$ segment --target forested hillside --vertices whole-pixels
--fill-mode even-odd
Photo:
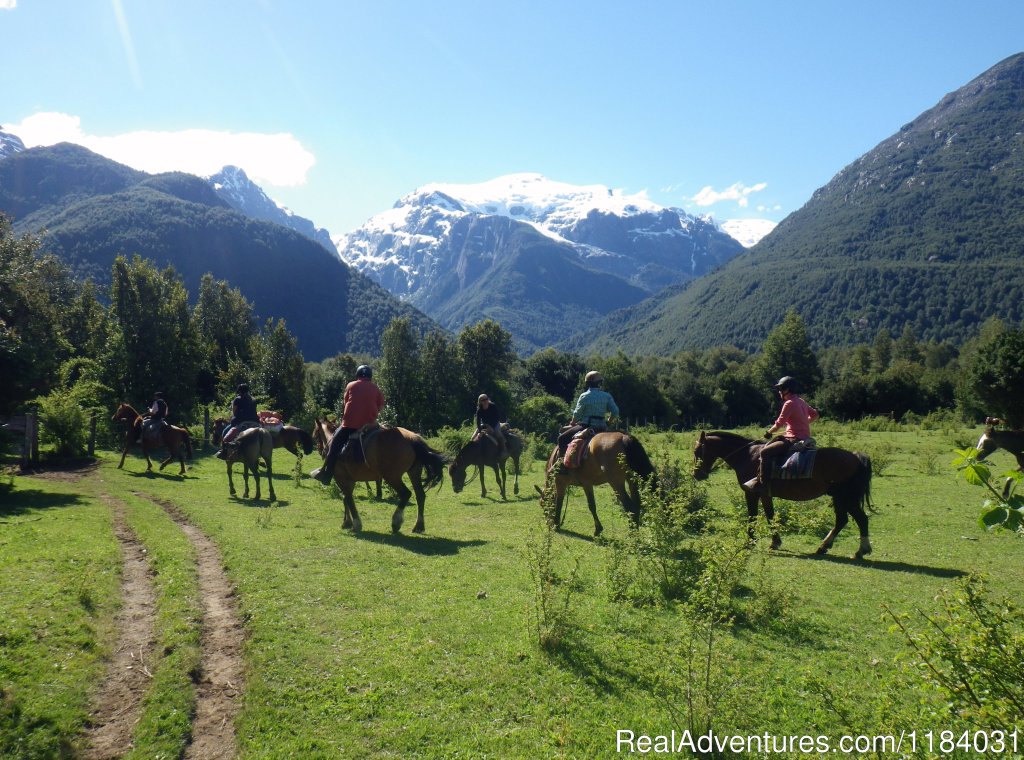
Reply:
[[[572,347],[607,351],[620,345],[642,345],[648,352],[669,353],[682,348],[732,344],[748,349],[755,348],[791,305],[804,317],[815,345],[848,345],[867,340],[883,327],[896,335],[908,324],[921,339],[963,342],[990,316],[1018,323],[1024,313],[1024,54],[1010,57],[937,104],[842,171],[760,243],[713,274],[611,316],[604,324],[571,342]]]
[[[76,276],[108,284],[112,264],[117,255],[140,255],[160,267],[173,266],[191,294],[197,293],[202,276],[207,272],[241,290],[260,318],[283,318],[307,359],[318,360],[342,351],[377,351],[382,330],[396,317],[407,316],[423,331],[434,324],[412,307],[406,305],[302,235],[273,223],[254,220],[230,209],[205,181],[191,175],[176,173],[153,176],[131,170],[78,146],[64,144],[23,151],[0,161],[0,209],[14,218],[14,231],[41,233],[42,247],[70,265]]]

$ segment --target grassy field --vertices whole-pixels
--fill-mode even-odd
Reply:
[[[0,495],[0,757],[51,757],[80,748],[91,686],[101,677],[118,599],[118,556],[107,499],[119,499],[158,567],[162,659],[136,736],[138,757],[176,757],[185,739],[197,640],[195,589],[188,544],[150,496],[173,503],[219,546],[244,619],[246,683],[236,732],[242,757],[594,757],[615,755],[617,729],[653,736],[707,724],[718,731],[838,737],[854,728],[880,732],[897,712],[906,730],[937,729],[897,662],[910,651],[887,613],[934,609],[937,595],[971,571],[987,574],[991,594],[1018,600],[1024,541],[1012,535],[983,532],[976,524],[984,494],[954,477],[952,450],[974,443],[977,431],[911,429],[880,433],[822,424],[818,443],[868,451],[876,462],[871,523],[874,552],[865,562],[848,559],[857,546],[856,528],[848,526],[827,558],[810,555],[831,523],[828,503],[778,504],[785,529],[783,551],[769,553],[766,541],[733,560],[742,529],[740,493],[730,472],[716,472],[707,483],[707,498],[715,512],[709,532],[692,540],[688,554],[714,546],[703,566],[738,575],[728,589],[728,618],[694,614],[694,599],[641,605],[613,599],[629,528],[607,489],[599,489],[598,506],[607,538],[597,542],[581,493],[571,495],[564,531],[549,536],[532,486],[541,482],[542,463],[535,461],[521,480],[520,498],[481,500],[476,482],[456,496],[448,483],[428,494],[425,535],[390,531],[392,506],[357,490],[365,530],[358,535],[342,531],[338,494],[288,473],[294,458],[277,450],[276,504],[230,499],[222,461],[197,455],[184,479],[172,474],[145,475],[139,457],[116,470],[117,456],[103,453],[98,469],[77,480],[18,476]],[[693,432],[641,435],[649,452],[690,465]],[[993,460],[1008,470],[1013,459],[1000,451]]]

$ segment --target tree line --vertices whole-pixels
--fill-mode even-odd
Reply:
[[[282,412],[289,421],[307,428],[317,414],[341,415],[344,389],[360,363],[371,363],[388,403],[383,420],[430,434],[471,421],[479,393],[487,393],[515,426],[549,439],[566,422],[586,371],[598,370],[627,420],[672,425],[728,427],[769,422],[778,410],[769,386],[784,374],[799,378],[806,397],[827,416],[846,420],[874,414],[904,420],[944,410],[975,422],[990,414],[1024,426],[1024,397],[1016,391],[1024,380],[1024,330],[991,319],[977,335],[961,345],[917,339],[909,323],[897,337],[880,329],[871,342],[848,347],[812,348],[803,319],[792,309],[769,334],[758,352],[727,346],[679,352],[671,356],[584,355],[547,348],[525,358],[515,354],[511,333],[489,319],[455,333],[422,330],[407,317],[394,318],[382,333],[378,354],[341,354],[317,363],[305,362],[284,320],[257,321],[252,306],[237,288],[208,274],[202,278],[193,306],[180,276],[137,256],[114,259],[109,288],[76,280],[65,265],[40,250],[40,241],[30,235],[15,237],[9,221],[0,215],[0,417],[34,404],[57,419],[96,411],[103,420],[123,400],[140,409],[162,390],[178,423],[195,424],[206,407],[216,416],[226,415],[237,384],[247,382],[262,407]]]

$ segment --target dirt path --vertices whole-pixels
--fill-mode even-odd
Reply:
[[[172,503],[141,493],[137,495],[150,500],[162,507],[182,530],[196,549],[199,585],[203,609],[202,632],[202,650],[191,742],[184,755],[185,759],[210,760],[233,757],[237,751],[234,723],[240,707],[239,702],[244,680],[244,666],[242,656],[244,633],[233,589],[224,571],[221,555],[214,542],[188,521],[187,517]]]
[[[155,638],[156,596],[145,548],[129,527],[125,515],[125,504],[105,494],[102,498],[111,509],[115,535],[120,545],[122,556],[122,607],[115,619],[118,636],[113,658],[104,681],[94,702],[86,737],[88,748],[83,756],[91,760],[104,760],[121,757],[131,749],[134,726],[141,715],[142,701],[149,688],[155,657]]]

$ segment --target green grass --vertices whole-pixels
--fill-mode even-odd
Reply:
[[[245,651],[248,679],[237,730],[241,755],[247,758],[369,756],[434,757],[590,757],[614,755],[617,728],[654,735],[685,727],[686,650],[695,629],[679,604],[644,609],[610,601],[609,576],[613,541],[629,530],[607,488],[598,489],[598,508],[609,542],[594,542],[592,521],[580,492],[571,497],[564,531],[554,536],[552,564],[566,582],[555,593],[570,592],[568,633],[550,652],[538,647],[535,584],[531,564],[545,529],[532,487],[542,479],[539,466],[521,479],[521,499],[480,499],[477,483],[456,497],[448,484],[428,494],[425,536],[409,535],[415,516],[408,513],[402,535],[390,534],[391,503],[375,503],[362,488],[356,491],[365,532],[357,536],[341,530],[341,501],[308,478],[296,486],[290,476],[292,456],[278,451],[275,506],[229,498],[222,461],[198,457],[184,480],[169,474],[143,476],[141,459],[131,459],[117,472],[113,455],[104,455],[100,472],[105,490],[129,503],[133,527],[167,555],[168,573],[186,576],[189,550],[133,490],[171,500],[217,543],[236,588],[248,636]],[[851,523],[827,558],[810,557],[831,520],[827,503],[779,505],[787,521],[783,552],[768,554],[766,541],[756,546],[735,602],[742,615],[714,643],[712,678],[723,686],[714,724],[721,730],[838,736],[850,722],[870,728],[878,720],[880,696],[901,683],[895,662],[907,649],[882,610],[931,609],[937,593],[971,570],[988,573],[992,592],[1017,598],[1024,543],[1014,535],[984,533],[977,527],[982,492],[954,478],[951,451],[975,439],[975,431],[859,431],[848,427],[818,425],[819,443],[885,453],[890,459],[872,484],[877,513],[870,518],[874,554],[864,563],[848,560],[858,543]],[[85,497],[102,529],[66,519],[65,509],[19,513],[14,520],[45,513],[61,543],[85,541],[90,563],[117,561],[104,510]],[[733,474],[722,470],[707,482],[719,539],[741,526],[739,493]],[[160,618],[186,650],[192,646],[194,605],[184,579]],[[645,435],[648,449],[671,447],[689,467],[693,434]],[[27,587],[2,596],[4,607],[28,616],[39,603]],[[81,694],[52,736],[70,742],[81,722]],[[64,593],[54,600],[63,627],[89,614],[75,610],[77,594]],[[82,682],[97,677],[95,654],[71,651]],[[146,714],[171,716],[178,689],[169,687]],[[843,697],[844,720],[821,699],[822,682]],[[894,698],[907,715],[917,715],[917,694],[899,690]],[[44,694],[18,689],[20,703],[38,709]],[[96,595],[101,618],[113,592],[109,581]],[[27,558],[53,550],[42,541],[21,548]],[[14,494],[45,486],[16,477]],[[28,639],[21,647],[45,652],[46,643]],[[1013,459],[1000,451],[994,461],[1009,468]],[[928,728],[925,716],[907,730]],[[315,455],[306,459],[307,470],[320,463]],[[23,729],[3,723],[5,734]]]

